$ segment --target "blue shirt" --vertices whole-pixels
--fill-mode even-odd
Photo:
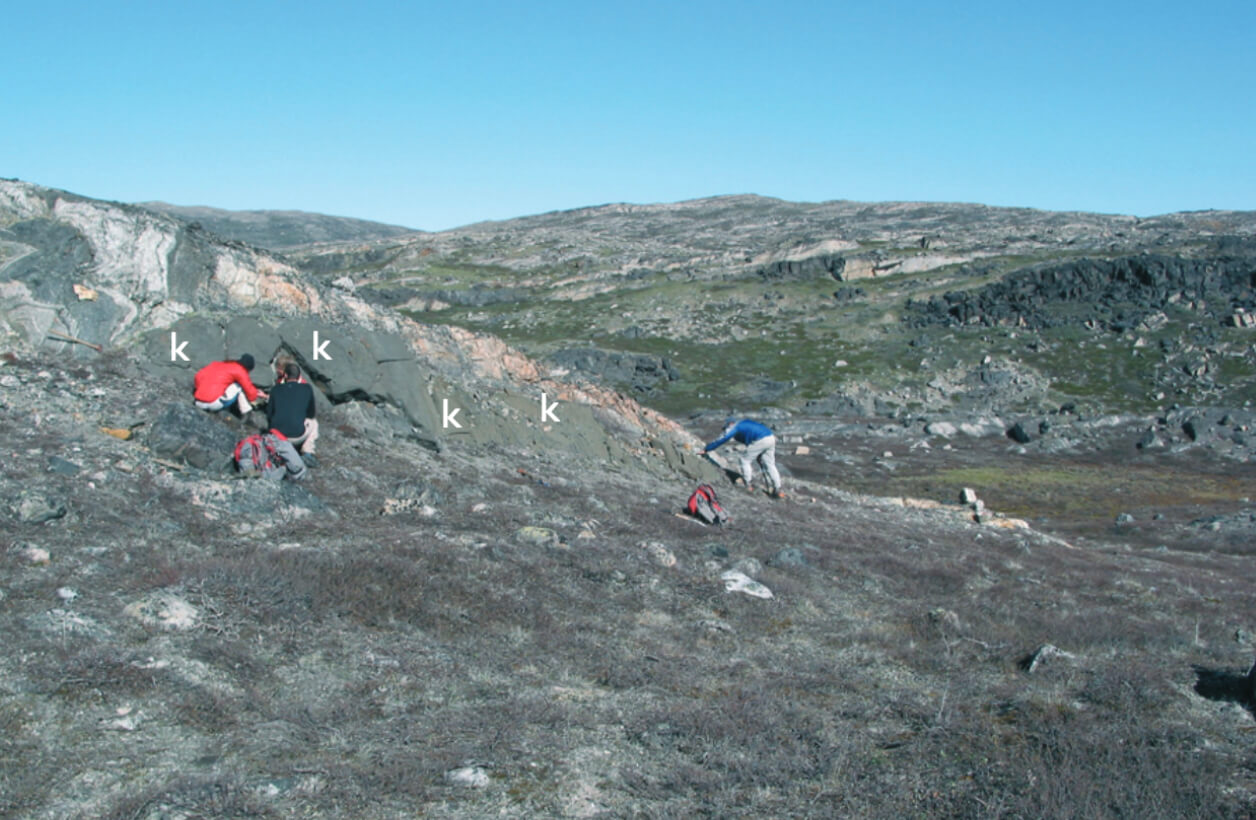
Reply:
[[[761,423],[749,419],[745,419],[727,427],[722,436],[705,447],[705,451],[711,451],[721,446],[732,438],[741,444],[748,445],[773,434],[772,430]]]

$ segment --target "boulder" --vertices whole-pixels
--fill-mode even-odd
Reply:
[[[681,375],[666,357],[589,348],[570,348],[557,351],[549,357],[554,364],[608,384],[626,388],[630,392],[651,395],[665,389],[669,383],[680,379]]]
[[[165,406],[147,434],[146,443],[150,450],[156,454],[209,472],[228,473],[234,470],[233,454],[236,443],[242,437],[242,433],[233,432],[223,421],[195,407],[189,398],[187,403],[170,403]]]
[[[1014,441],[1021,444],[1026,444],[1032,441],[1032,436],[1023,422],[1018,422],[1006,431],[1006,435]]]
[[[783,568],[799,568],[806,567],[808,564],[806,557],[802,550],[797,548],[785,548],[777,552],[771,557],[766,562],[768,566],[778,569]]]

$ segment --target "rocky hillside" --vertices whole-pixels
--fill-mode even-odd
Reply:
[[[1256,362],[1251,339],[1252,276],[1256,274],[1256,213],[1198,212],[1149,218],[928,203],[791,203],[757,197],[724,197],[668,205],[599,207],[485,224],[403,240],[295,251],[295,264],[319,277],[350,276],[365,299],[401,308],[422,319],[490,331],[532,353],[607,381],[672,414],[768,406],[799,411],[878,404],[892,414],[926,414],[934,421],[979,412],[1042,412],[1074,401],[1108,412],[1162,413],[1172,403],[1242,406],[1256,397]],[[987,357],[1035,388],[974,409],[962,394],[936,388],[976,378]],[[624,357],[649,357],[648,366],[624,370]]]
[[[1212,520],[1172,520],[1171,548],[1113,539],[1062,539],[955,485],[944,501],[840,491],[809,471],[804,450],[843,430],[782,418],[782,463],[792,474],[785,502],[737,489],[691,450],[714,426],[700,418],[692,432],[608,389],[567,381],[494,338],[450,325],[421,325],[355,295],[355,281],[328,284],[252,247],[221,242],[176,220],[20,183],[0,183],[0,521],[0,635],[0,815],[24,818],[638,816],[1052,816],[1245,817],[1256,808],[1249,735],[1253,720],[1251,500]],[[317,465],[300,484],[239,477],[227,459],[245,424],[194,410],[188,397],[191,367],[248,350],[262,384],[271,353],[297,355],[317,386],[324,432]],[[716,481],[733,520],[713,529],[677,513],[698,480]],[[862,438],[887,470],[900,444]],[[1203,448],[1206,430],[1251,421],[1238,417],[1193,425]],[[637,360],[607,358],[608,365],[643,374]],[[558,421],[541,417],[541,400],[557,402]],[[453,405],[463,428],[444,424]]]
[[[417,233],[414,229],[357,219],[297,211],[262,210],[252,211],[232,211],[202,206],[180,206],[162,202],[142,202],[140,206],[155,212],[195,224],[217,235],[264,248],[281,251],[286,249],[327,242],[363,242],[380,239],[389,239]]]

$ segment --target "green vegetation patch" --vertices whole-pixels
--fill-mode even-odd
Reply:
[[[855,470],[840,481],[860,491],[893,496],[923,497],[953,503],[965,487],[974,489],[990,508],[1004,514],[1029,519],[1083,519],[1110,523],[1120,514],[1144,509],[1171,510],[1226,503],[1234,504],[1251,495],[1251,478],[1232,475],[1193,475],[1191,481],[1183,482],[1180,467],[1162,462],[1140,465],[1073,462],[1049,464],[1034,460],[1009,458],[1003,464],[974,467],[954,467],[911,473],[879,474],[862,479]]]

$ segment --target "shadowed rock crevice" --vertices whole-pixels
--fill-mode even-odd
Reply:
[[[1200,665],[1192,665],[1197,678],[1194,689],[1202,697],[1215,701],[1235,703],[1242,706],[1256,717],[1256,663],[1246,674],[1226,669],[1212,668]]]

